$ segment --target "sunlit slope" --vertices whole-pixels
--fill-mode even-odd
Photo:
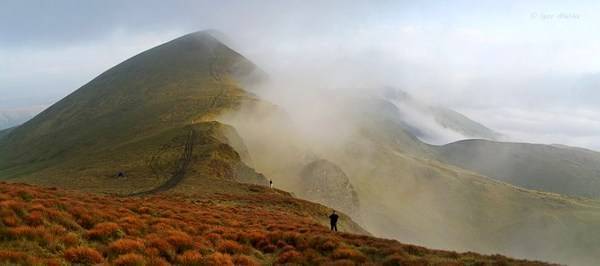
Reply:
[[[16,180],[31,183],[97,192],[104,192],[124,194],[167,191],[181,185],[185,186],[189,183],[200,184],[210,183],[219,180],[234,181],[267,185],[265,177],[257,173],[242,162],[238,153],[228,144],[228,140],[222,133],[228,126],[215,122],[204,122],[166,130],[152,136],[133,140],[113,147],[107,147],[98,151],[91,152],[89,156],[68,160],[59,164],[55,167],[47,167],[17,178]],[[187,144],[192,146],[189,156],[183,157]],[[184,160],[188,160],[185,169],[181,169]],[[206,184],[201,191],[208,193]],[[122,172],[125,176],[118,176],[118,172]],[[195,134],[190,137],[191,130]],[[175,175],[179,170],[181,175]]]
[[[554,145],[547,145],[520,143],[508,143],[479,140],[466,140],[445,145],[435,148],[439,152],[437,159],[467,169],[522,187],[538,190],[558,193],[566,195],[596,198],[600,198],[600,153],[588,150]]]
[[[192,161],[213,154],[217,161],[228,161],[227,166],[215,164],[221,168],[218,172],[234,171],[226,168],[238,168],[239,158],[231,154],[219,157],[221,153],[235,152],[229,147],[225,138],[219,138],[222,127],[205,122],[224,109],[235,107],[250,97],[235,83],[235,77],[254,70],[254,66],[239,54],[225,46],[206,32],[197,32],[174,40],[139,54],[110,69],[49,108],[25,124],[16,128],[0,140],[0,177],[54,185],[94,187],[98,190],[125,190],[136,191],[160,182],[173,173],[168,166],[155,176],[148,173],[156,172],[156,162],[151,160],[160,153],[159,164],[177,164],[185,150],[186,138],[195,130]],[[118,172],[123,172],[126,180],[113,180]],[[135,187],[122,186],[128,182],[135,183]]]

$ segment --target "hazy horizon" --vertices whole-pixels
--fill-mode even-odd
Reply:
[[[561,2],[513,2],[500,4],[459,1],[451,3],[437,2],[356,2],[350,5],[340,1],[310,2],[295,1],[283,3],[272,1],[249,2],[229,1],[222,3],[177,1],[166,4],[159,1],[97,2],[83,4],[76,1],[8,1],[0,12],[0,57],[5,62],[0,68],[0,112],[39,109],[57,101],[109,68],[138,53],[179,36],[198,30],[217,29],[227,36],[226,42],[271,75],[294,84],[322,88],[375,88],[390,86],[406,91],[427,102],[456,110],[516,141],[563,144],[600,150],[600,94],[595,88],[600,82],[600,64],[591,58],[600,51],[600,38],[595,36],[594,28],[600,20],[593,16],[599,4],[591,2],[567,3]]]

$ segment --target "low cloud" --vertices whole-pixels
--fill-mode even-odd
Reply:
[[[52,4],[16,1],[7,3],[0,16],[0,57],[4,62],[0,67],[0,109],[53,103],[112,66],[137,53],[188,32],[206,29],[216,29],[228,36],[227,43],[256,63],[268,73],[298,87],[327,88],[377,88],[385,86],[397,87],[433,104],[453,108],[516,140],[532,142],[558,142],[598,149],[600,142],[593,137],[598,120],[591,115],[599,112],[600,95],[597,90],[600,63],[592,56],[600,52],[600,40],[594,32],[599,20],[589,12],[598,6],[593,3],[573,3],[569,5],[514,2],[511,8],[495,3],[472,4],[459,1],[451,6],[425,2],[415,3],[386,2],[374,4],[365,1],[352,4],[335,1],[320,3],[266,1],[263,5],[232,1],[227,3],[177,1],[167,4],[160,1],[129,2],[109,1],[93,4],[58,0]],[[577,14],[579,19],[543,20],[530,18],[533,12],[541,14]],[[559,120],[547,119],[560,113]],[[559,122],[566,126],[553,126]]]

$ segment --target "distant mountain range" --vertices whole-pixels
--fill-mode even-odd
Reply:
[[[591,265],[599,260],[600,234],[600,201],[532,190],[528,188],[574,195],[593,196],[597,183],[597,153],[553,146],[495,142],[498,133],[449,109],[427,105],[399,91],[384,97],[373,95],[344,96],[324,94],[310,106],[303,123],[284,106],[247,91],[241,81],[258,79],[253,73],[264,74],[257,66],[207,32],[197,32],[179,38],[141,53],[108,70],[25,123],[8,131],[0,131],[0,178],[5,180],[126,196],[156,194],[243,196],[266,193],[243,184],[267,185],[270,178],[277,188],[345,212],[373,235],[444,249],[497,253],[576,265]],[[297,209],[299,215],[311,215],[325,224],[327,208],[320,205],[318,214],[293,200],[282,199],[278,204]],[[463,138],[477,138],[489,140],[461,141],[441,146],[432,145]],[[363,232],[360,226],[348,221],[348,232]]]
[[[385,98],[396,106],[398,110],[389,110],[388,117],[396,116],[395,121],[400,124],[412,135],[429,144],[444,144],[440,146],[433,145],[422,149],[434,155],[431,156],[440,161],[482,174],[521,187],[577,197],[600,198],[600,153],[590,150],[562,145],[552,145],[521,143],[498,142],[502,135],[455,111],[442,107],[428,105],[406,93],[397,89],[389,88]],[[385,113],[381,110],[377,109],[378,114]]]
[[[477,122],[470,119],[464,115],[450,109],[440,106],[431,105],[424,102],[401,90],[393,88],[387,88],[384,98],[395,104],[398,109],[400,115],[410,133],[416,136],[423,141],[432,144],[444,144],[463,139],[480,139],[497,140],[502,135]]]

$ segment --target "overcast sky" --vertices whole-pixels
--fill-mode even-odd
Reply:
[[[319,80],[319,86],[356,87],[395,86],[429,101],[455,109],[484,124],[519,141],[568,144],[600,150],[600,59],[600,35],[597,28],[600,23],[600,4],[584,1],[388,1],[239,1],[5,1],[0,2],[0,111],[33,108],[55,102],[110,67],[144,50],[189,32],[206,29],[217,29],[229,37],[228,43],[269,73],[275,75],[297,73],[296,78]]]

